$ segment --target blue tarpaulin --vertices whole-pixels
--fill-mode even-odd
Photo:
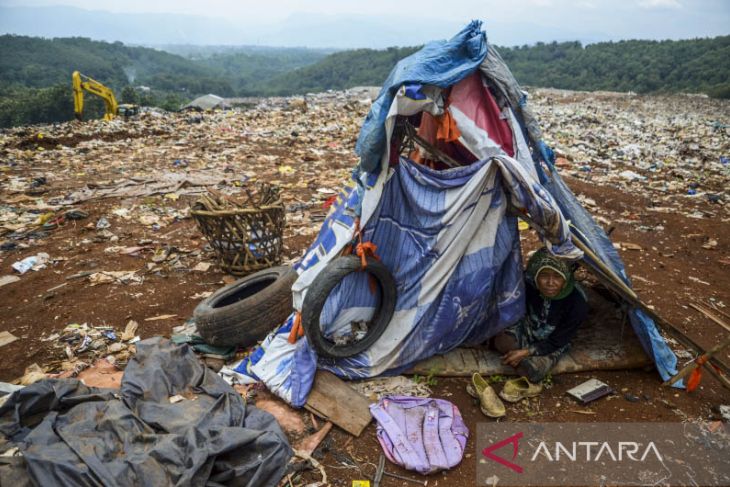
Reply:
[[[487,56],[487,41],[485,32],[481,30],[482,22],[473,21],[449,41],[435,41],[427,44],[422,49],[398,62],[386,80],[378,97],[373,104],[369,113],[363,124],[356,146],[356,152],[361,157],[360,168],[368,172],[377,172],[386,144],[386,130],[384,124],[396,93],[404,84],[413,83],[425,84],[445,88],[453,85],[475,71]]]

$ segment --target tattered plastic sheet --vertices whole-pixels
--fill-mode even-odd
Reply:
[[[142,486],[237,485],[254,487],[278,485],[292,454],[288,442],[273,416],[246,404],[236,392],[218,376],[203,365],[187,345],[178,346],[161,337],[138,342],[136,355],[126,368],[120,391],[89,387],[77,380],[67,379],[43,380],[14,393],[0,409],[0,433],[22,452],[27,473],[35,485],[94,485]],[[17,463],[12,476],[18,478]]]

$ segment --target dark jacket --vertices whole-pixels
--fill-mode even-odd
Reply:
[[[526,312],[536,336],[535,340],[531,341],[529,349],[532,355],[546,355],[563,348],[567,349],[578,328],[588,315],[588,304],[583,292],[577,285],[570,294],[561,300],[551,300],[543,298],[533,284],[526,282]],[[546,337],[544,332],[549,329],[554,328]]]

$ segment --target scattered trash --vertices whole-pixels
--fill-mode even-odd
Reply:
[[[348,384],[354,389],[375,402],[386,396],[393,395],[420,397],[430,397],[432,392],[429,386],[422,382],[417,382],[406,376],[395,376],[391,377],[381,377],[359,381],[351,382]]]
[[[715,239],[709,239],[706,243],[702,245],[702,248],[710,250],[714,250],[718,245],[718,241]]]
[[[134,338],[139,325],[136,321],[130,320],[127,324],[124,331],[121,336],[121,341],[128,341]]]
[[[624,393],[624,399],[630,402],[638,402],[640,401],[640,397],[628,392]]]
[[[614,392],[612,388],[606,384],[596,379],[589,379],[589,380],[567,391],[567,394],[575,398],[584,405],[595,400],[613,393]]]
[[[627,242],[614,242],[614,247],[627,250],[641,251],[644,249],[639,245]]]
[[[164,315],[153,316],[155,317],[146,318],[144,321],[155,321],[166,320],[177,317],[177,314],[162,314]]]
[[[5,276],[0,276],[0,287],[19,281],[20,281],[20,277],[13,275],[3,275]]]
[[[143,278],[134,271],[103,271],[93,273],[88,276],[91,284],[93,286],[101,284],[116,283],[130,285],[137,285],[143,283]]]
[[[50,257],[47,253],[41,252],[36,255],[27,257],[19,261],[12,264],[12,268],[16,271],[22,275],[31,270],[37,271],[44,268]]]
[[[17,337],[8,331],[4,331],[0,332],[0,347],[2,347],[11,343],[12,343],[20,338]]]
[[[619,173],[619,176],[627,180],[632,181],[643,181],[647,178],[633,171],[627,170],[626,170]]]
[[[202,272],[207,272],[213,264],[206,262],[200,262],[192,269],[193,271]]]
[[[111,225],[109,221],[108,221],[106,217],[101,217],[97,222],[95,226],[98,230],[105,229],[106,229],[112,226]]]
[[[726,423],[730,423],[730,405],[718,405],[718,410],[723,419]]]
[[[19,385],[27,386],[35,383],[46,378],[46,374],[45,373],[38,364],[34,363],[26,368],[23,376],[19,380]]]
[[[694,282],[705,285],[710,286],[711,284],[711,283],[704,281],[694,276],[688,276],[688,279]]]

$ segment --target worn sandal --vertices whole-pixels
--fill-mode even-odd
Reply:
[[[539,395],[543,389],[541,384],[533,384],[525,376],[514,379],[508,380],[499,394],[501,398],[509,402],[517,402],[525,398],[533,397]]]
[[[492,418],[497,418],[505,416],[506,412],[504,404],[499,398],[493,389],[479,373],[474,373],[470,384],[468,384],[466,389],[468,394],[477,399],[479,402],[481,412],[485,415]]]

